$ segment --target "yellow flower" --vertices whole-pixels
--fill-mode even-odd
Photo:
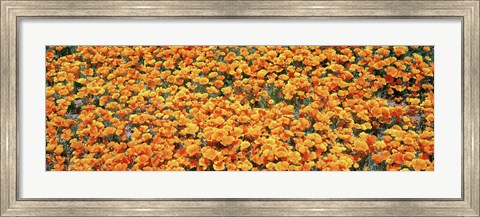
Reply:
[[[195,134],[199,129],[199,128],[196,124],[188,123],[186,129],[185,129],[188,134]]]
[[[259,71],[258,70],[257,75],[260,79],[261,78],[265,77],[265,76],[268,72],[265,70],[263,69]]]
[[[204,77],[202,77],[201,79],[200,77],[199,83],[203,85],[208,84],[209,83],[209,79]]]
[[[248,149],[246,148],[250,147],[250,143],[246,141],[243,141],[240,145],[240,149],[243,150]]]
[[[274,167],[275,169],[275,170],[279,171],[283,171],[288,170],[289,165],[288,162],[283,161],[281,162],[276,163]]]

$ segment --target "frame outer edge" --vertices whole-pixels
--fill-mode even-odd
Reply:
[[[479,44],[480,46],[479,38],[480,18],[479,14],[480,8],[480,2],[477,0],[472,8],[472,22],[471,24],[472,32],[470,40],[472,42],[471,61],[470,60],[471,68],[471,73],[472,78],[471,80],[473,88],[471,95],[472,95],[472,103],[471,107],[472,111],[472,133],[471,137],[472,141],[472,149],[471,164],[470,168],[472,169],[471,180],[472,189],[471,190],[471,207],[476,214],[476,215],[480,216],[480,170],[479,161],[480,151],[479,153],[480,145],[480,116],[479,112],[480,104],[480,61]]]
[[[16,158],[17,150],[16,131],[17,133],[16,110],[16,99],[17,95],[15,90],[17,85],[16,78],[16,73],[11,73],[16,71],[16,15],[13,7],[9,6],[10,2],[1,1],[1,38],[2,42],[1,53],[1,71],[0,106],[1,110],[0,117],[0,124],[1,128],[0,132],[1,149],[1,166],[0,170],[1,174],[1,190],[2,188],[0,216],[12,216],[12,208],[18,203],[17,198],[16,174],[17,168],[17,160]]]
[[[16,96],[17,78],[15,72],[17,67],[15,64],[17,47],[16,40],[16,11],[29,12],[33,14],[42,14],[37,10],[48,10],[48,14],[62,9],[66,2],[60,2],[27,1],[21,2],[1,0],[1,11],[0,78],[0,140],[1,144],[0,151],[1,160],[0,175],[1,203],[0,216],[29,215],[53,215],[57,214],[66,215],[120,215],[143,215],[167,214],[175,209],[180,208],[175,214],[200,215],[243,215],[239,211],[243,210],[245,214],[272,215],[276,214],[291,215],[338,215],[342,213],[348,215],[353,215],[357,212],[352,212],[352,207],[348,207],[343,211],[339,208],[321,207],[317,204],[305,202],[314,206],[305,206],[291,207],[295,202],[289,203],[285,201],[273,202],[278,205],[284,202],[286,206],[270,213],[269,210],[277,206],[268,206],[269,202],[259,202],[260,206],[248,207],[255,202],[247,202],[231,203],[219,202],[218,207],[213,207],[215,202],[207,203],[209,207],[198,207],[202,202],[184,203],[188,207],[182,208],[173,206],[169,208],[164,206],[170,202],[157,202],[164,204],[152,209],[142,209],[138,207],[126,205],[123,209],[115,209],[98,205],[98,212],[94,207],[84,208],[77,206],[72,208],[60,207],[56,208],[55,205],[61,206],[67,204],[63,201],[44,201],[30,202],[17,200],[16,173],[17,169],[16,152],[16,136],[17,100]],[[479,216],[479,143],[480,128],[479,108],[480,89],[479,78],[479,1],[450,1],[440,2],[435,9],[450,10],[462,10],[464,14],[464,76],[462,80],[465,102],[463,121],[465,128],[463,137],[465,142],[463,151],[465,159],[464,164],[468,170],[464,172],[465,192],[462,207],[434,206],[426,206],[424,212],[420,209],[404,210],[404,214],[417,215],[427,214],[429,210],[434,215],[458,215]],[[251,12],[240,10],[232,13],[245,16],[263,14],[267,16],[280,12],[284,12],[288,15],[294,14],[298,15],[300,11],[317,15],[336,9],[328,2],[300,2],[302,6],[294,7],[291,11],[284,9],[294,4],[281,2],[278,6],[272,5],[273,11],[269,11],[263,3],[261,8]],[[206,11],[208,7],[201,7],[200,2],[195,2],[188,10],[177,12],[169,12],[169,16],[194,16],[200,14],[207,16],[209,12],[218,16],[229,15],[220,9]],[[367,12],[376,11],[380,14],[387,14],[387,12],[378,12],[382,7],[370,1],[369,5],[360,7],[364,11],[362,16],[369,16]],[[359,210],[357,214],[374,214],[376,208],[381,208],[384,212],[386,207],[372,205]],[[128,15],[134,16],[139,9],[126,2],[122,1],[117,9],[123,11],[131,8],[135,11]],[[174,6],[179,7],[182,3],[175,1],[169,1],[168,6],[153,8],[165,10]],[[390,215],[398,214],[402,212],[398,207],[392,208]],[[97,10],[89,8],[87,14],[98,15]],[[231,3],[222,2],[221,7],[226,7]],[[35,5],[43,4],[44,8],[36,9]],[[255,2],[247,2],[248,7],[253,7]],[[81,16],[82,12],[78,11],[74,16]],[[88,5],[95,3],[103,1],[90,1]],[[348,2],[342,3],[345,7],[350,6]],[[322,7],[322,3],[326,3],[329,7]],[[452,3],[452,8],[448,8],[448,3]],[[414,13],[403,12],[407,16]],[[104,205],[114,205],[113,201]],[[360,205],[365,202],[354,202]],[[147,16],[153,13],[149,10]],[[108,14],[118,14],[113,11]],[[78,4],[69,2],[73,6]],[[205,5],[214,5],[210,2]],[[316,7],[307,7],[311,4]],[[96,203],[95,201],[85,201],[87,202]],[[48,205],[43,208],[41,204]],[[380,5],[386,4],[380,1]],[[148,2],[142,4],[148,5]]]
[[[5,76],[7,72],[4,61],[3,62],[7,48],[5,46],[3,42],[6,42],[6,32],[5,28],[6,24],[6,16],[3,15],[6,13],[6,8],[4,2],[0,2],[0,16],[1,14],[0,23],[0,39],[2,43],[0,45],[0,105],[4,105],[4,100],[6,95],[5,90],[6,81]],[[7,194],[2,193],[0,196],[1,201],[0,204],[0,216],[5,213],[8,206],[8,202],[7,198],[8,192],[8,187],[6,187],[6,180],[5,173],[3,168],[6,168],[6,162],[2,160],[0,162],[0,192],[7,192]],[[5,127],[0,127],[0,159],[5,159],[5,155],[6,151],[5,146],[1,144],[5,144],[4,137],[5,139]],[[0,126],[3,126],[6,112],[4,111],[4,107],[0,106]]]
[[[478,2],[473,2],[465,13],[463,21],[463,65],[463,76],[462,80],[463,86],[462,90],[463,94],[462,104],[463,108],[463,146],[463,190],[462,194],[465,202],[468,206],[468,210],[464,211],[471,213],[468,215],[479,216],[479,163],[478,159],[479,143],[478,139],[479,135],[479,114],[478,110],[479,106],[479,75],[478,30],[479,26],[478,19]]]
[[[9,109],[8,105],[9,91],[10,86],[9,81],[9,66],[10,60],[8,57],[8,53],[10,49],[9,32],[11,28],[11,23],[8,18],[10,12],[6,2],[1,2],[1,40],[2,40],[0,57],[1,64],[0,79],[0,106],[1,110],[0,115],[0,136],[1,146],[0,150],[1,154],[1,166],[0,170],[1,176],[1,210],[0,215],[5,215],[12,204],[12,195],[10,181],[10,174],[8,171],[10,159],[9,153],[13,152],[8,148],[9,140],[8,142],[9,125],[8,121],[12,119],[9,116]]]

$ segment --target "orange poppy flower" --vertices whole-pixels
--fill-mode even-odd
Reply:
[[[276,163],[274,166],[275,170],[278,171],[283,171],[288,170],[289,166],[289,163],[284,161],[283,161]]]

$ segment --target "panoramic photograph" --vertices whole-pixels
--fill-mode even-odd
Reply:
[[[434,46],[380,46],[180,46],[70,46],[45,46],[46,68],[46,120],[45,171],[316,171],[434,171]]]

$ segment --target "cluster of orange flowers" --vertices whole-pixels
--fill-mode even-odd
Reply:
[[[46,170],[115,171],[131,170],[164,171],[186,170],[190,171],[221,170],[262,171],[269,170],[338,171],[419,170],[434,170],[434,66],[433,47],[423,46],[185,46],[48,46],[46,52]]]

